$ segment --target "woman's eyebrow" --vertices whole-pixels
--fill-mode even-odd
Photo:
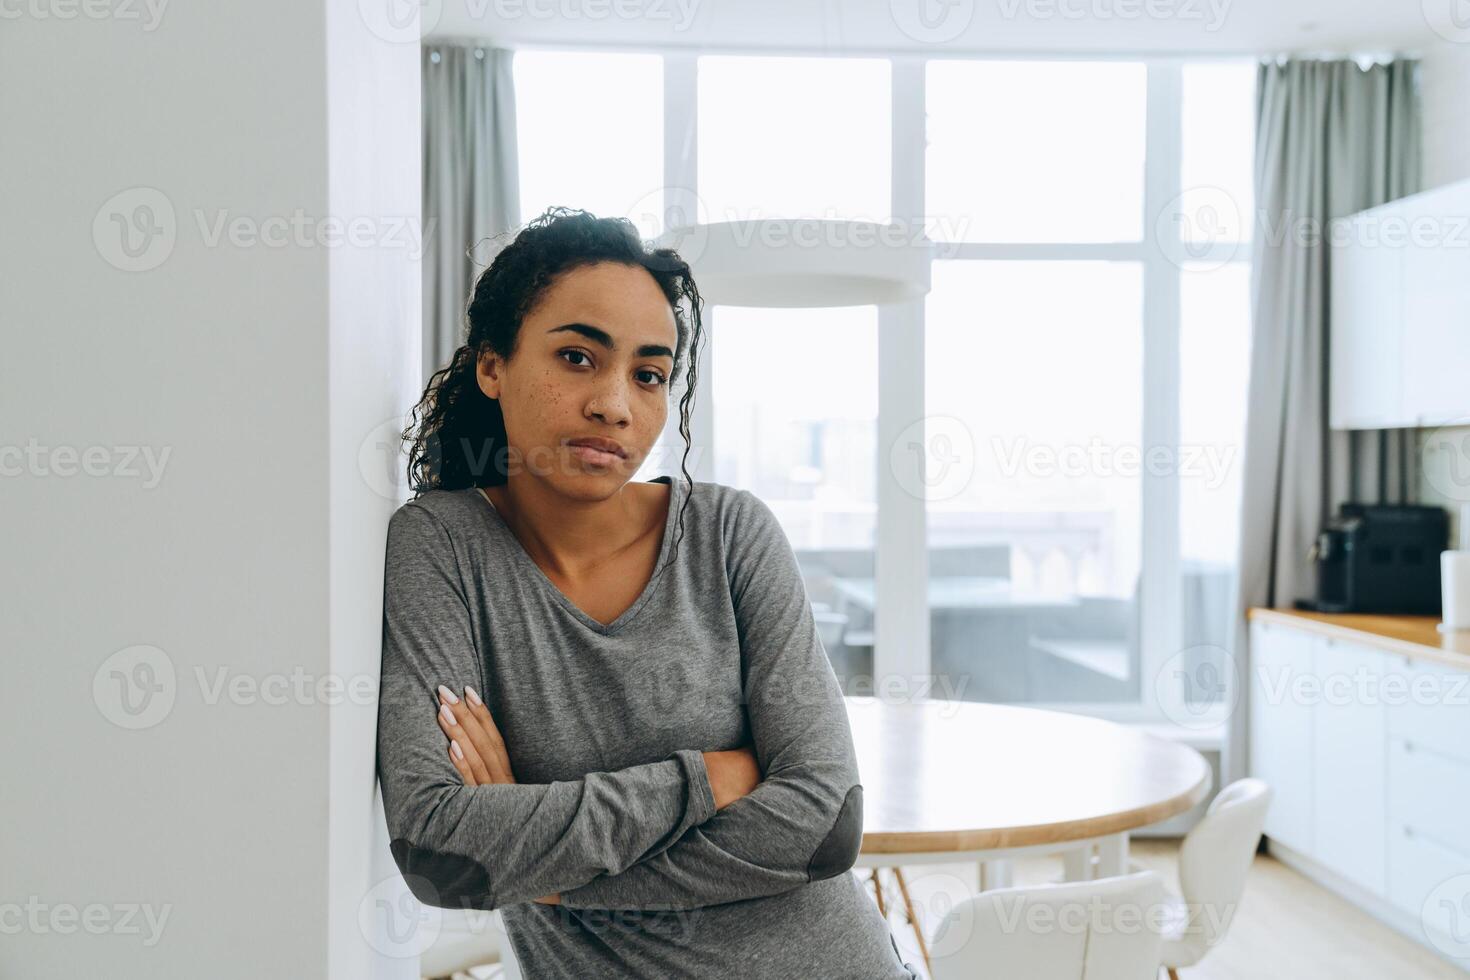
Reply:
[[[580,334],[610,350],[616,350],[616,345],[612,337],[606,331],[591,325],[575,322],[553,328],[547,332],[571,331]],[[658,344],[646,344],[636,348],[635,357],[651,357],[662,356],[673,357],[673,352],[669,347]]]

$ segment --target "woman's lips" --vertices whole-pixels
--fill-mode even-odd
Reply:
[[[579,458],[594,465],[609,466],[617,463],[622,459],[617,454],[604,451],[587,446],[578,445],[569,446],[572,453]]]

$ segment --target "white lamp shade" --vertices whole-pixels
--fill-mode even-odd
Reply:
[[[691,267],[701,295],[712,305],[794,308],[856,306],[900,303],[923,297],[930,290],[930,242],[919,229],[871,222],[812,219],[762,219],[702,224],[670,229],[658,238],[657,245],[675,248]]]

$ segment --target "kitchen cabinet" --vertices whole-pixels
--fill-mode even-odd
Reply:
[[[1314,681],[1318,695],[1308,709],[1312,719],[1313,822],[1312,853],[1345,877],[1368,890],[1382,893],[1386,879],[1386,791],[1387,735],[1385,706],[1378,694],[1386,675],[1387,655],[1372,648],[1327,637],[1308,637],[1314,644]]]
[[[1444,950],[1464,941],[1459,911],[1470,894],[1470,697],[1470,634],[1438,635],[1431,617],[1332,615],[1256,609],[1250,611],[1250,772],[1271,784],[1274,798],[1265,824],[1269,846],[1279,858],[1359,904],[1417,940]]]
[[[1252,773],[1270,784],[1274,794],[1266,819],[1266,835],[1299,850],[1311,850],[1314,824],[1312,805],[1313,724],[1309,705],[1300,695],[1301,678],[1312,676],[1313,638],[1308,634],[1269,623],[1251,624],[1253,662],[1250,723]]]
[[[1416,194],[1334,221],[1330,236],[1329,421],[1334,429],[1361,429],[1447,425],[1470,421],[1470,389],[1462,381],[1470,372],[1470,182],[1466,180]]]
[[[1368,246],[1382,223],[1395,221],[1403,208],[1396,202],[1339,221],[1333,231],[1346,245],[1332,249],[1330,274],[1329,417],[1333,428],[1358,429],[1387,427],[1404,422],[1402,310],[1403,248]]]

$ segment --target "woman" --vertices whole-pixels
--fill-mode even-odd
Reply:
[[[433,906],[500,910],[517,959],[528,977],[914,977],[875,906],[851,872],[862,837],[862,792],[841,692],[819,639],[794,553],[768,506],[747,491],[688,479],[631,482],[667,422],[671,382],[688,370],[679,426],[687,445],[701,339],[701,301],[687,265],[671,249],[647,250],[630,222],[554,208],[529,224],[478,279],[468,308],[468,342],[432,377],[408,434],[413,498],[394,513],[388,530],[378,764],[393,854],[415,896]]]

